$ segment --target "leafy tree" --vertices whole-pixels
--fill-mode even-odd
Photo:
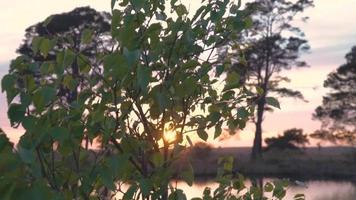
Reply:
[[[170,1],[171,17],[166,16],[166,1],[158,0],[126,0],[118,2],[112,0],[112,8],[111,35],[109,39],[113,40],[114,47],[112,51],[97,52],[88,58],[83,51],[72,46],[56,47],[69,36],[58,34],[34,37],[31,45],[35,52],[46,58],[52,53],[54,59],[44,60],[37,60],[27,55],[21,55],[11,62],[9,73],[2,79],[2,90],[6,92],[9,102],[8,116],[13,126],[22,125],[26,131],[21,138],[15,150],[4,134],[0,135],[0,156],[14,161],[2,163],[0,167],[6,169],[0,175],[0,199],[99,199],[119,197],[125,199],[186,199],[184,191],[170,186],[169,181],[174,178],[181,178],[191,185],[194,177],[192,167],[188,166],[182,171],[174,172],[172,164],[179,156],[192,133],[205,140],[209,137],[208,130],[213,129],[215,138],[221,133],[221,127],[227,125],[232,129],[246,121],[248,117],[237,117],[236,107],[246,111],[253,110],[246,99],[251,97],[250,93],[236,84],[237,74],[232,74],[225,78],[221,75],[223,71],[212,77],[212,72],[216,71],[215,61],[205,56],[205,52],[212,54],[216,48],[231,40],[230,36],[239,34],[245,27],[249,18],[243,14],[238,5],[231,4],[227,1],[205,1],[195,14],[190,16],[185,6],[174,0]],[[212,194],[208,188],[204,194],[204,199],[235,199],[244,187],[242,179],[232,176],[232,158],[224,158],[219,162],[224,166],[219,172],[218,180],[220,185]],[[276,183],[263,188],[268,192],[272,192],[275,198],[280,199],[285,195],[285,182]],[[252,188],[239,196],[245,199],[251,199],[261,195],[262,189]],[[96,137],[100,138],[102,151],[95,151],[88,148],[87,141],[93,141]],[[77,93],[65,99],[57,91],[64,85]],[[73,71],[76,62],[85,66],[78,77]],[[83,79],[89,84],[84,87],[76,87]],[[217,84],[226,86],[222,92]],[[47,49],[47,41],[54,42]],[[168,137],[168,132],[173,133],[175,137]],[[50,25],[51,19],[42,25]],[[39,75],[37,66],[41,63]],[[88,40],[80,40],[81,45]],[[96,58],[95,64],[89,61]]]
[[[265,110],[272,110],[271,106],[279,108],[280,106],[277,100],[270,96],[291,97],[302,99],[304,100],[303,95],[298,91],[280,86],[280,82],[291,81],[286,77],[281,76],[280,72],[284,70],[288,70],[294,67],[303,67],[308,65],[304,62],[299,60],[300,53],[308,49],[307,41],[303,38],[304,34],[299,28],[294,26],[293,22],[298,13],[302,12],[307,8],[313,5],[313,0],[307,0],[289,1],[283,0],[258,0],[246,4],[246,11],[252,15],[252,27],[236,37],[236,40],[231,42],[230,47],[221,51],[221,56],[229,58],[234,56],[232,71],[236,73],[240,74],[240,83],[256,89],[259,94],[256,98],[257,106],[253,121],[256,127],[252,153],[252,159],[259,159],[262,155],[262,126]],[[239,43],[245,44],[242,48]]]
[[[63,101],[70,102],[74,101],[77,97],[78,90],[83,90],[83,88],[90,86],[90,75],[94,74],[94,71],[101,71],[100,65],[102,65],[100,57],[112,50],[114,43],[110,38],[110,28],[111,14],[104,12],[99,12],[89,7],[79,7],[69,12],[60,14],[51,15],[45,20],[27,28],[24,41],[20,46],[17,51],[22,56],[21,58],[33,64],[30,71],[26,71],[25,75],[29,73],[33,73],[33,80],[27,80],[29,84],[36,85],[34,84],[45,80],[50,82],[56,79],[53,72],[54,70],[59,71],[63,70],[66,75],[62,77],[64,83],[58,87],[56,92],[58,96],[63,97]],[[58,57],[63,49],[68,49],[62,56],[68,60],[72,60],[70,68],[57,68],[52,64]],[[75,52],[80,53],[80,59],[74,56]]]
[[[315,137],[325,139],[336,142],[341,141],[346,142],[352,145],[356,145],[356,92],[356,47],[353,47],[350,52],[345,55],[346,63],[342,65],[335,71],[330,73],[324,83],[324,87],[330,89],[330,92],[323,97],[322,105],[317,107],[313,116],[322,122],[322,128],[314,133],[312,136]]]
[[[80,18],[86,13],[80,9],[70,14],[55,15],[45,22],[28,29],[28,38],[35,34],[24,46],[31,46],[30,50],[25,47],[20,49],[21,55],[11,62],[10,71],[2,80],[2,90],[7,93],[9,105],[8,115],[13,126],[22,125],[26,130],[17,147],[20,160],[24,164],[26,173],[21,174],[21,186],[11,183],[12,176],[1,182],[0,189],[11,189],[5,194],[10,198],[22,199],[32,195],[43,195],[33,199],[52,199],[56,197],[60,199],[88,199],[93,195],[98,197],[123,194],[125,199],[132,199],[140,196],[144,199],[168,199],[168,187],[170,178],[182,178],[192,185],[193,173],[190,166],[185,172],[173,173],[171,163],[178,157],[188,133],[195,133],[205,141],[208,137],[207,129],[215,129],[215,135],[218,136],[225,121],[237,124],[242,122],[246,119],[234,117],[235,108],[239,106],[245,97],[245,92],[233,85],[235,79],[220,80],[209,76],[215,68],[214,61],[203,56],[203,52],[212,52],[228,40],[230,35],[236,35],[243,27],[247,18],[236,14],[239,8],[227,1],[207,1],[191,18],[185,6],[175,1],[171,1],[171,17],[166,16],[165,1],[157,0],[146,1],[134,0],[117,3],[113,1],[112,19],[110,31],[114,46],[113,51],[85,50],[88,43],[89,49],[97,48],[96,42],[91,43],[92,33],[101,29],[91,29],[99,25],[95,21],[89,24],[80,22],[91,17]],[[99,153],[88,149],[87,143],[100,136],[102,149]],[[221,94],[214,84],[221,81],[229,89]],[[71,23],[71,18],[77,24],[56,29],[55,23],[66,22]],[[176,135],[174,140],[170,141],[165,138],[166,129],[170,129]],[[169,196],[182,195],[179,190],[172,188]],[[69,89],[69,93],[64,96],[60,93],[62,87]],[[131,185],[126,191],[121,190],[124,184]],[[247,104],[240,106],[249,109]],[[230,90],[230,96],[225,95]]]
[[[284,131],[283,135],[280,135],[277,137],[266,138],[265,141],[267,145],[266,150],[277,149],[283,150],[286,149],[299,149],[300,146],[304,146],[307,143],[309,143],[308,136],[303,134],[303,130],[294,128],[293,129],[289,129],[285,131]]]

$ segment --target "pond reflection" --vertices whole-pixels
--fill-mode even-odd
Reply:
[[[287,190],[286,200],[292,200],[295,194],[305,194],[306,200],[356,200],[356,184],[349,181],[306,181],[302,186],[295,184],[290,185]],[[182,181],[177,182],[177,187],[183,189],[189,199],[196,197],[202,197],[203,192],[206,186],[214,189],[219,185],[211,180],[202,180],[200,179],[194,183],[192,187],[190,187]],[[260,178],[260,180],[256,180],[259,186],[262,182],[265,183],[269,181],[273,181],[275,179],[263,179],[263,182]],[[251,185],[251,181],[246,181],[246,185],[249,186]]]
[[[288,187],[286,196],[283,200],[293,200],[293,197],[297,194],[304,194],[307,200],[356,200],[356,183],[349,181],[319,181],[314,180],[296,184],[292,184]],[[196,197],[202,197],[204,189],[208,187],[214,190],[218,187],[218,184],[211,179],[197,179],[191,187],[182,181],[171,181],[172,186],[182,189],[188,198],[189,199]],[[262,179],[248,180],[244,183],[248,187],[255,183],[259,185],[264,185],[266,182],[270,182],[276,179],[267,178]],[[118,194],[114,197],[117,199],[122,199],[122,195]],[[123,191],[126,191],[128,189],[128,185],[123,185]],[[269,195],[264,196],[271,197],[269,193]]]

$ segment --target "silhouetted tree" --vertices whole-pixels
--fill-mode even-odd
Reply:
[[[266,138],[265,141],[267,145],[266,150],[275,149],[282,149],[280,150],[289,149],[299,149],[300,146],[305,146],[305,144],[309,143],[308,136],[304,134],[302,129],[292,128],[294,129],[289,129],[285,131],[284,131],[283,135],[280,135],[277,137]]]
[[[57,96],[64,96],[64,101],[69,103],[75,100],[77,97],[78,90],[82,89],[85,87],[91,87],[90,79],[86,79],[81,75],[89,73],[94,77],[95,71],[101,71],[100,66],[102,61],[99,55],[111,51],[112,46],[112,39],[109,38],[111,28],[110,24],[111,18],[111,14],[104,12],[99,12],[89,7],[79,7],[69,12],[60,14],[55,14],[50,16],[45,20],[27,28],[24,41],[20,46],[17,51],[22,57],[20,58],[33,65],[32,70],[27,72],[35,74],[35,80],[29,80],[35,84],[39,84],[44,82],[53,80],[53,76],[52,71],[63,71],[66,75],[61,77],[64,83],[57,92]],[[67,62],[73,61],[70,69],[54,69],[53,61],[60,60],[60,57],[64,57]],[[64,49],[69,49],[64,54],[58,52]],[[74,81],[78,76],[80,81]],[[22,84],[28,84],[25,80]],[[93,65],[93,68],[88,67]]]
[[[256,97],[257,103],[257,107],[253,121],[256,127],[252,153],[252,159],[259,159],[262,155],[262,124],[264,116],[264,111],[273,109],[267,105],[279,107],[278,101],[268,95],[272,93],[281,97],[292,97],[304,100],[303,95],[298,91],[279,86],[281,82],[290,81],[287,77],[280,76],[281,70],[288,70],[294,67],[304,67],[308,65],[304,62],[299,60],[301,52],[309,49],[307,41],[303,38],[304,34],[299,28],[292,25],[292,23],[298,13],[302,12],[307,8],[313,6],[313,0],[307,0],[289,1],[283,0],[258,0],[246,4],[247,10],[251,11],[252,21],[252,27],[236,40],[232,42],[231,48],[221,53],[232,52],[230,55],[236,57],[236,62],[232,64],[232,70],[240,74],[242,82],[253,88],[257,88],[258,96]],[[234,43],[245,44],[244,48],[234,49]],[[306,20],[305,16],[302,20]]]
[[[327,78],[324,82],[324,87],[330,89],[330,92],[323,97],[322,105],[317,107],[313,116],[322,122],[322,128],[311,135],[314,137],[325,139],[336,142],[341,141],[356,145],[356,46],[354,46],[349,53],[346,54],[346,63],[342,65],[335,71],[329,74]]]
[[[103,38],[108,36],[110,29],[110,23],[111,17],[109,13],[103,12],[99,12],[89,7],[79,7],[69,12],[60,14],[55,14],[50,16],[45,20],[29,27],[26,30],[25,39],[17,51],[19,54],[28,56],[35,61],[43,61],[52,60],[56,58],[55,54],[57,49],[70,48],[74,48],[90,58],[96,53],[102,51],[107,48],[105,45]],[[34,48],[32,44],[33,39],[37,36],[51,38],[55,36],[62,38],[60,42],[57,41],[56,45],[52,51],[48,52],[48,55],[44,56],[38,53]],[[86,32],[92,36],[84,44],[81,40],[85,39],[84,34]],[[46,43],[46,41],[38,41],[42,42]]]

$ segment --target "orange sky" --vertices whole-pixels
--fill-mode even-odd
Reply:
[[[327,74],[336,68],[344,62],[344,56],[356,42],[356,13],[354,9],[356,5],[356,0],[315,0],[315,7],[307,10],[304,15],[311,17],[307,23],[300,26],[305,33],[308,40],[311,46],[311,52],[303,57],[311,67],[282,72],[293,80],[285,86],[300,90],[309,102],[307,103],[290,99],[280,99],[282,109],[267,115],[264,124],[265,137],[273,136],[282,132],[286,129],[295,127],[302,128],[307,132],[311,132],[320,126],[319,122],[311,120],[311,115],[316,106],[320,104],[322,97],[327,91],[322,86]],[[25,28],[31,25],[43,20],[48,16],[55,13],[67,12],[79,6],[90,6],[100,11],[104,10],[109,11],[110,7],[110,0],[63,0],[59,1],[37,0],[13,0],[11,1],[0,1],[0,22],[2,26],[0,33],[0,80],[8,69],[8,64],[11,59],[16,57],[15,51],[23,38]],[[254,126],[249,126],[237,136],[220,143],[214,142],[214,144],[224,146],[248,146],[252,145]],[[12,141],[16,141],[22,131],[11,129],[6,115],[7,109],[6,102],[4,94],[0,93],[0,125],[9,135]],[[183,0],[183,2],[187,2],[192,10],[199,6],[199,1],[193,1]]]

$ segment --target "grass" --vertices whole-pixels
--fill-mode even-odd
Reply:
[[[261,161],[255,162],[250,161],[250,148],[218,148],[205,151],[200,151],[199,154],[191,152],[188,152],[189,156],[184,156],[185,158],[189,157],[197,176],[214,176],[218,167],[217,162],[220,156],[234,156],[234,171],[249,176],[276,177],[282,177],[304,179],[341,179],[356,180],[356,148],[340,147],[325,147],[320,149],[316,148],[307,148],[303,151],[299,152],[290,150],[265,152]]]

